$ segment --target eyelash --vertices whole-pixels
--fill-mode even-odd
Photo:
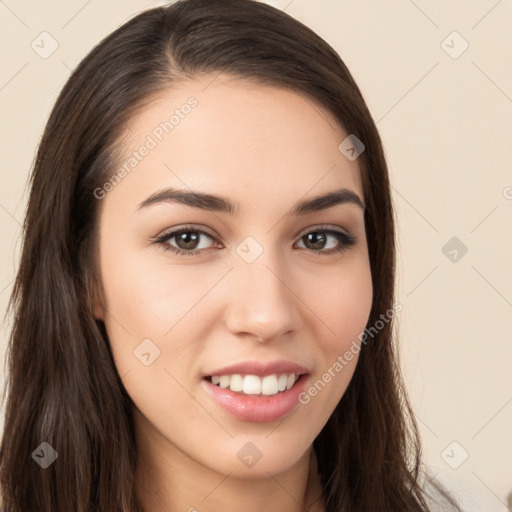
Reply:
[[[199,233],[206,236],[212,240],[215,240],[212,235],[204,230],[190,226],[185,226],[179,229],[160,235],[151,242],[162,246],[165,251],[170,251],[174,254],[187,257],[197,255],[209,249],[192,250],[188,251],[171,246],[167,242],[171,239],[183,233]],[[321,226],[307,232],[299,238],[299,240],[312,233],[320,233],[334,236],[341,244],[338,247],[325,250],[308,250],[316,255],[329,255],[335,253],[340,253],[347,250],[356,243],[356,237],[348,233],[330,228],[324,228]]]

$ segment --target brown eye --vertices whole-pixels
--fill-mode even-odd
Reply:
[[[340,252],[345,250],[356,243],[356,238],[352,235],[336,230],[317,229],[302,236],[300,240],[305,240],[304,244],[306,248],[310,248],[313,252],[321,254],[329,254],[335,252]],[[336,244],[332,247],[324,248],[328,241],[330,236],[331,237],[337,240],[337,246]]]
[[[155,242],[162,245],[165,250],[168,250],[176,254],[189,256],[201,253],[209,247],[197,247],[201,245],[202,239],[209,239],[213,241],[214,239],[210,234],[203,230],[196,228],[180,228],[179,230],[175,230],[164,234],[156,239]]]
[[[186,232],[181,232],[177,235],[175,235],[171,238],[175,238],[177,244],[179,248],[187,250],[191,250],[196,249],[202,235],[196,232],[188,231]]]

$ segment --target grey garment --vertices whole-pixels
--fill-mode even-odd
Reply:
[[[507,506],[505,498],[501,498],[488,489],[476,478],[468,480],[468,479],[446,471],[442,468],[436,467],[437,468],[430,467],[431,475],[436,475],[435,479],[440,482],[456,501],[463,512],[511,512]],[[432,494],[432,498],[425,496],[427,503],[431,509],[431,512],[450,512],[454,509],[448,503],[445,498],[429,485],[424,488]]]

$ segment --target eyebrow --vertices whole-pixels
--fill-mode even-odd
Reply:
[[[177,203],[209,211],[219,212],[233,215],[237,215],[240,211],[240,204],[233,202],[227,198],[197,191],[190,191],[173,188],[168,188],[156,192],[139,204],[137,210],[143,209],[156,204],[171,202]],[[367,207],[357,194],[351,190],[346,188],[342,188],[297,203],[289,210],[288,215],[298,216],[327,209],[340,204],[353,204],[358,206],[363,210]]]

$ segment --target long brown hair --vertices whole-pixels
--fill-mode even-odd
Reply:
[[[183,0],[165,7],[154,8],[137,15],[99,43],[74,70],[56,102],[42,137],[30,181],[31,188],[25,222],[21,262],[8,308],[15,318],[7,352],[8,373],[4,431],[0,454],[0,482],[4,512],[43,510],[47,512],[142,511],[134,489],[136,457],[132,404],[115,368],[104,324],[93,317],[92,311],[99,202],[93,192],[112,176],[123,128],[152,97],[183,79],[207,73],[222,73],[296,91],[330,111],[349,134],[355,134],[366,146],[359,159],[366,206],[365,219],[374,294],[368,326],[372,326],[394,305],[395,233],[388,172],[379,133],[357,85],[337,53],[314,32],[282,11],[252,0]],[[399,368],[393,322],[388,321],[362,350],[350,385],[314,444],[327,512],[428,512],[421,483],[421,452],[418,431],[404,388]],[[33,453],[45,441],[58,453],[58,459],[46,469],[35,463]],[[439,487],[456,511],[460,509]]]

